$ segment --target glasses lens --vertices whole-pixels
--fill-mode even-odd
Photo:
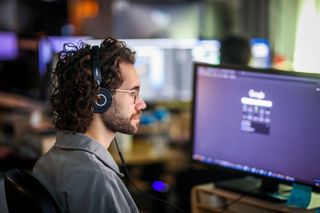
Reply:
[[[133,94],[134,100],[134,104],[136,104],[136,100],[138,95],[138,91],[134,91]]]
[[[129,90],[115,89],[110,89],[112,90],[116,90],[114,91],[129,93],[132,97],[133,95],[134,105],[136,102],[138,96],[139,98],[139,92],[141,91],[137,90]]]

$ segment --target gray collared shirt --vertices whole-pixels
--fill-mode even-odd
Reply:
[[[113,213],[120,213],[139,212],[130,194],[120,178],[123,176],[111,155],[100,143],[85,135],[80,133],[75,134],[71,133],[58,132],[55,145],[45,154],[38,160],[33,169],[33,174],[48,190],[56,200],[62,212],[87,212],[100,213],[104,212]]]

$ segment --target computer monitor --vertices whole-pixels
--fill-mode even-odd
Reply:
[[[221,66],[202,63],[194,63],[194,82],[192,128],[192,134],[193,146],[192,157],[195,161],[224,168],[228,170],[235,170],[267,180],[271,180],[276,182],[301,183],[311,186],[315,189],[320,189],[320,172],[319,167],[320,157],[319,153],[320,123],[320,75],[267,69],[259,69]],[[253,188],[262,186],[260,184],[246,188],[255,192],[259,191],[259,196],[263,196],[263,192]]]
[[[147,101],[153,102],[156,101],[191,101],[192,83],[192,49],[196,43],[196,39],[125,39],[126,44],[136,52],[136,61],[135,65],[140,75],[142,89],[141,92],[141,96]]]
[[[259,38],[253,38],[250,40],[251,48],[251,55],[250,66],[258,68],[270,68],[272,65],[272,57],[270,45],[267,39]]]
[[[40,37],[38,44],[38,52],[39,56],[38,60],[39,72],[41,76],[44,76],[48,69],[50,69],[55,54],[63,50],[63,45],[66,43],[72,43],[77,44],[82,41],[85,42],[85,40],[89,39],[91,37],[87,36],[46,36],[41,38]]]
[[[220,62],[220,47],[221,45],[219,40],[199,40],[193,48],[192,51],[193,60],[199,62],[201,62],[213,64],[219,64]]]
[[[212,64],[220,64],[220,52],[221,44],[220,40],[211,39],[213,40],[198,40],[192,50],[192,56],[194,61]],[[270,68],[272,65],[272,57],[270,45],[267,39],[261,38],[253,38],[249,40],[251,48],[251,56],[249,64],[251,67],[260,68]]]
[[[0,39],[1,43],[0,54],[0,61],[8,61],[15,60],[18,56],[18,51],[19,51],[17,35],[13,32],[8,32],[0,31]]]

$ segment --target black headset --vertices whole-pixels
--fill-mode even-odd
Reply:
[[[103,113],[107,111],[110,107],[112,103],[112,96],[109,90],[100,86],[102,78],[101,73],[100,53],[99,46],[92,46],[91,51],[92,73],[93,71],[94,80],[98,86],[99,90],[97,96],[98,96],[98,100],[99,101],[95,102],[94,108],[94,112],[97,113]]]

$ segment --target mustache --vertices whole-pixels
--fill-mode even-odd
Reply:
[[[137,111],[139,112],[135,113],[131,116],[131,119],[138,118],[140,118],[142,114],[142,111]]]

